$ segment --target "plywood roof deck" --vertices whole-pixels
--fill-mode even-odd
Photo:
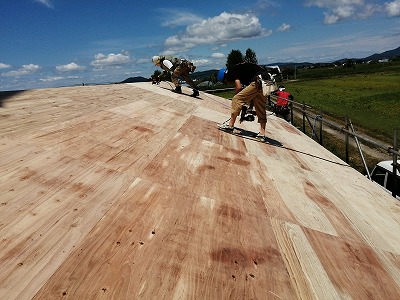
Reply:
[[[286,122],[268,115],[267,132],[271,144],[264,144],[218,131],[216,125],[230,117],[230,101],[204,93],[201,100],[173,93],[150,83],[133,84],[58,88],[27,91],[8,95],[0,107],[0,299],[400,299],[400,207],[398,202],[379,187]],[[257,132],[258,123],[236,124],[249,131]]]

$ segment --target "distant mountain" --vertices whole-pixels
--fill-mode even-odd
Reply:
[[[379,54],[374,54],[364,58],[352,58],[353,60],[358,61],[364,62],[374,60],[388,59],[392,59],[400,57],[400,47],[397,48],[392,50],[389,50]],[[332,62],[327,62],[313,63],[305,62],[297,63],[289,62],[283,63],[285,62],[280,62],[273,64],[269,64],[272,65],[277,65],[283,68],[287,66],[294,67],[309,67],[315,65],[341,64],[345,63],[349,58],[343,58]]]
[[[149,82],[150,80],[149,78],[145,78],[140,76],[138,77],[130,77],[119,83],[130,83],[145,82]]]
[[[193,80],[200,80],[209,77],[210,75],[218,72],[218,70],[208,70],[204,71],[197,72],[190,74],[190,76]],[[144,82],[148,82],[152,80],[150,78],[138,77],[131,77],[117,83],[129,83]]]
[[[314,65],[314,63],[304,62],[295,63],[293,62],[279,62],[272,64],[264,65],[262,65],[266,67],[270,66],[274,66],[276,65],[280,67],[280,68],[291,67],[308,67]]]
[[[400,47],[397,48],[392,50],[386,51],[382,53],[378,54],[374,54],[370,56],[364,58],[363,60],[369,61],[370,60],[375,60],[388,59],[392,59],[398,57],[400,57]]]
[[[204,71],[196,72],[190,75],[192,79],[197,79],[197,80],[209,77],[213,74],[218,73],[219,70],[211,69],[213,70],[208,70]]]

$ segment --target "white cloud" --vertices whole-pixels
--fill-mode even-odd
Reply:
[[[291,25],[284,23],[276,30],[281,32],[288,31],[291,29]]]
[[[95,55],[95,60],[90,64],[97,68],[113,66],[119,66],[131,62],[131,59],[129,55],[130,54],[125,51],[120,52],[122,53],[116,54],[112,53],[107,55],[101,54],[103,53],[97,53],[99,54]]]
[[[338,22],[342,20],[351,19],[349,18],[363,19],[367,18],[373,15],[374,13],[382,11],[381,5],[368,3],[368,0],[309,0],[305,2],[307,6],[316,6],[325,10],[323,13],[325,17],[324,20],[324,24],[333,24]]]
[[[35,0],[35,1],[40,3],[48,7],[48,8],[52,8],[54,7],[51,0]]]
[[[40,66],[32,64],[28,64],[30,65],[23,65],[22,68],[4,73],[2,73],[2,76],[14,77],[19,76],[27,75],[32,73],[35,72],[40,69]]]
[[[11,68],[11,65],[6,64],[2,63],[0,63],[0,69],[4,69]]]
[[[391,2],[386,2],[385,5],[385,9],[389,16],[394,17],[400,16],[400,0],[396,0]]]
[[[363,5],[365,1],[363,0],[308,0],[307,2],[306,0],[306,5],[315,6],[317,6],[321,8],[329,7],[333,7],[351,5]]]
[[[30,72],[34,72],[38,70],[39,68],[40,70],[40,66],[32,64],[28,64],[30,65],[23,65],[23,69],[24,69]]]
[[[356,10],[354,6],[348,5],[342,5],[344,6],[339,6],[332,9],[333,13],[339,17],[341,19],[349,18],[350,17],[354,15]]]
[[[373,4],[367,4],[363,6],[363,10],[359,12],[358,11],[358,16],[363,19],[369,18],[370,17],[375,13],[381,11],[381,9],[379,5]]]
[[[167,10],[166,13],[170,16],[169,20],[162,22],[161,26],[166,27],[172,27],[172,28],[180,26],[187,26],[185,25],[201,22],[202,19],[194,14],[186,12],[180,11],[178,11],[180,12]]]
[[[141,59],[137,59],[136,62],[138,64],[147,64],[152,60],[148,58],[139,58]]]
[[[83,70],[87,68],[86,67],[77,65],[76,63],[71,63],[66,65],[62,65],[56,66],[56,68],[57,70],[63,72],[79,70]]]
[[[214,58],[225,58],[225,54],[223,53],[212,53],[211,57]]]
[[[42,78],[38,79],[43,82],[50,82],[57,81],[65,79],[64,77],[54,76],[52,77]]]
[[[192,62],[195,66],[199,67],[201,66],[205,66],[210,64],[210,60],[208,59],[200,59],[196,60],[192,60]]]
[[[378,35],[374,36],[369,36],[349,34],[330,38],[328,35],[325,39],[320,39],[313,42],[306,42],[302,44],[294,44],[285,48],[280,49],[281,59],[289,61],[293,60],[298,61],[322,62],[323,61],[327,62],[342,58],[360,58],[365,57],[373,53],[377,53],[385,51],[391,47],[398,47],[398,43],[391,35],[383,36]],[[307,53],[300,57],[299,53]]]
[[[256,2],[255,7],[256,11],[272,9],[271,8],[279,7],[280,4],[276,1],[266,0],[260,0]]]
[[[339,21],[341,19],[336,15],[332,14],[324,13],[325,16],[324,21],[325,24],[333,24]]]
[[[240,14],[234,14],[223,12],[218,16],[204,20],[200,22],[187,26],[185,31],[180,34],[172,36],[166,39],[165,44],[168,50],[187,50],[199,45],[221,44],[242,39],[255,38],[269,35],[272,31],[263,29],[258,18],[254,15],[250,13]]]

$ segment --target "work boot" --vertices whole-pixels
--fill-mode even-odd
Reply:
[[[199,91],[197,89],[193,89],[193,92],[191,96],[194,97],[198,97],[199,95]]]
[[[256,140],[257,140],[261,142],[265,142],[266,141],[266,137],[261,135],[262,134],[257,134],[256,138],[255,136]]]
[[[176,86],[174,90],[175,93],[182,93],[181,86]]]
[[[223,124],[219,124],[218,127],[220,130],[225,131],[231,133],[233,133],[234,129],[234,127],[230,127],[228,124],[224,123]]]

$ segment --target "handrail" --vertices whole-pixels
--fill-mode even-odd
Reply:
[[[364,141],[377,147],[387,151],[392,154],[399,155],[400,155],[400,151],[395,149],[398,148],[394,146],[384,145],[371,139],[358,134],[336,124],[323,118],[324,117],[319,114],[312,114],[304,108],[313,109],[313,107],[307,104],[300,103],[293,100],[287,100],[291,103],[295,105],[291,106],[305,114],[306,117],[310,117],[314,119],[317,118],[322,122],[339,131],[346,133],[355,138],[358,138]],[[276,98],[276,97],[271,95],[271,98]]]
[[[323,119],[323,117],[320,117],[323,123],[324,123],[330,126],[355,138],[357,138],[363,140],[363,141],[373,145],[384,150],[392,154],[399,155],[400,155],[400,154],[399,150],[396,150],[395,147],[388,145],[384,145],[371,139],[364,136],[358,134],[338,125],[337,125],[330,121]],[[306,112],[305,112],[307,116],[316,117],[316,115],[312,115]]]

